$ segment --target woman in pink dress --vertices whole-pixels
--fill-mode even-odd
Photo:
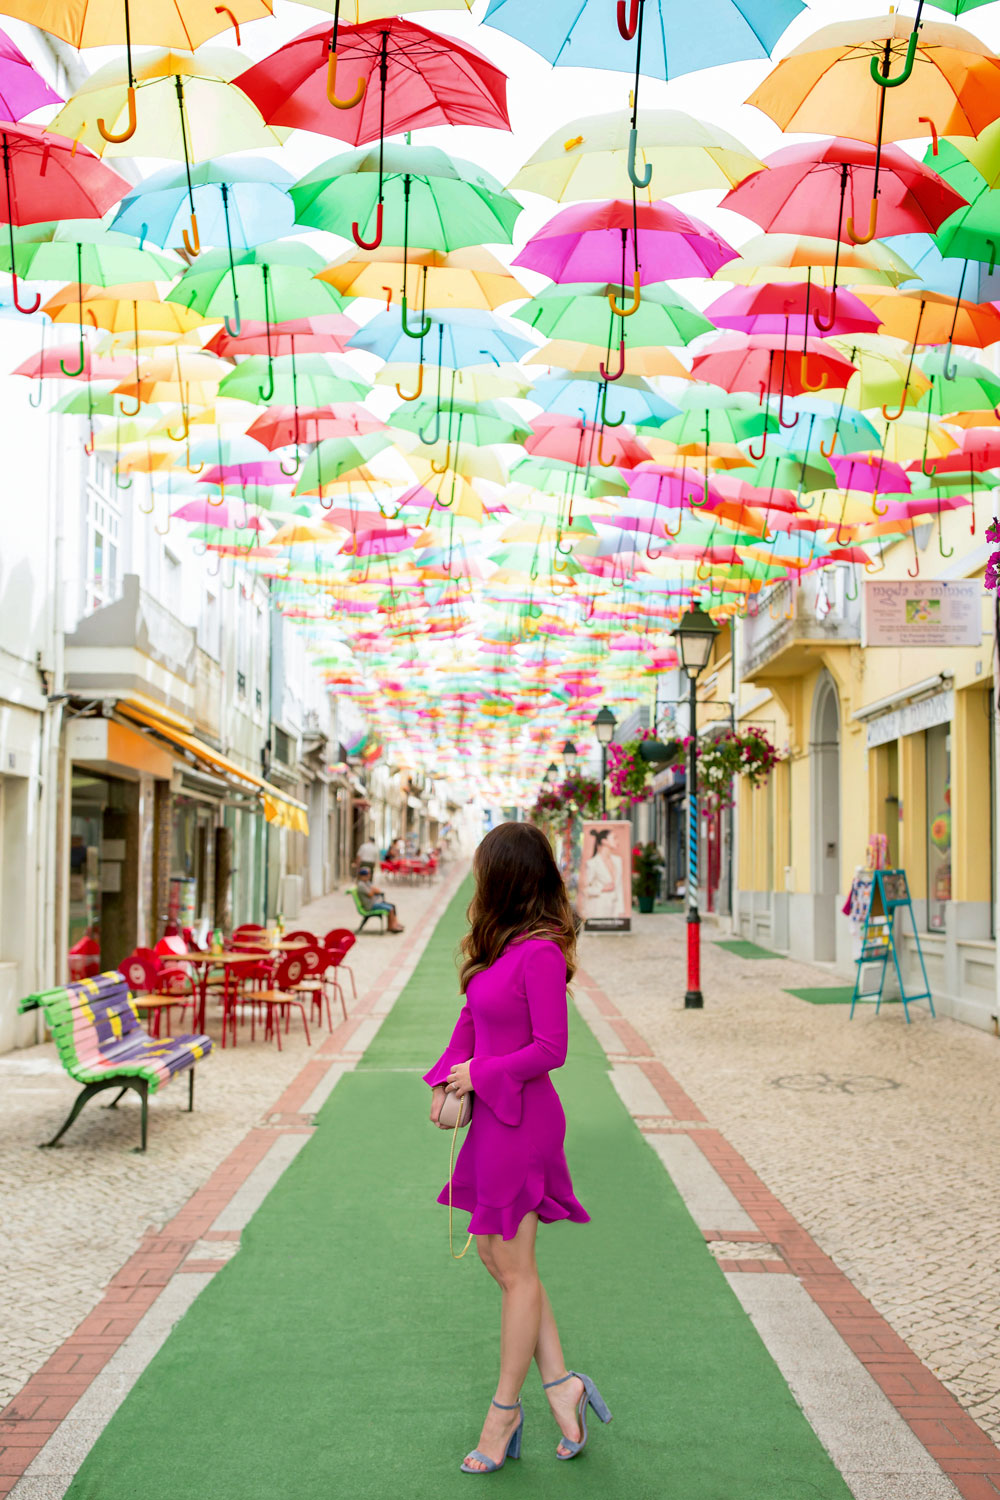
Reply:
[[[567,1047],[567,984],[575,969],[575,917],[546,836],[531,823],[505,823],[493,829],[479,845],[474,859],[475,891],[468,913],[470,928],[462,943],[461,987],[466,999],[447,1050],[424,1077],[433,1090],[430,1119],[437,1125],[446,1093],[474,1094],[471,1120],[450,1184],[453,1205],[469,1212],[480,1258],[502,1290],[500,1375],[477,1448],[460,1467],[466,1473],[489,1473],[520,1453],[523,1424],[519,1393],[534,1358],[562,1437],[555,1456],[566,1460],[581,1452],[587,1439],[586,1412],[590,1406],[605,1423],[612,1416],[590,1377],[566,1369],[557,1325],[535,1262],[537,1223],[567,1219],[584,1224],[590,1218],[574,1195],[564,1153],[565,1117],[549,1073],[565,1063]],[[447,1184],[437,1201],[449,1203]]]

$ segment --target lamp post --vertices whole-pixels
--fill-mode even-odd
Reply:
[[[677,646],[682,669],[688,675],[691,732],[687,777],[688,824],[687,925],[687,989],[685,995],[685,1008],[703,1008],[700,975],[700,915],[698,903],[699,855],[699,827],[697,789],[697,680],[709,661],[719,627],[707,612],[694,605],[681,619],[673,632]]]
[[[614,713],[606,706],[602,706],[592,723],[601,748],[602,762],[601,793],[601,803],[602,821],[607,819],[606,802],[607,748],[613,739],[617,723]]]
[[[543,780],[545,785],[549,786],[554,785],[558,778],[558,765],[553,761],[548,764]]]
[[[575,745],[569,739],[563,745],[561,753],[567,774],[571,774],[576,769],[579,757],[579,753]]]

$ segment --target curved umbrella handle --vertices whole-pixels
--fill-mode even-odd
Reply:
[[[605,387],[602,397],[600,414],[602,425],[614,429],[624,425],[626,418],[626,414],[624,410],[619,418],[612,422],[607,416],[606,405],[607,407],[607,387]]]
[[[418,400],[421,396],[423,392],[424,374],[424,367],[422,363],[418,367],[418,378],[416,391],[412,394],[405,394],[398,383],[395,387],[398,397],[405,402],[413,402]]]
[[[679,536],[683,525],[683,513],[682,508],[678,507],[678,524],[676,529],[671,530],[665,518],[662,522],[666,535],[672,539],[674,539]]]
[[[241,314],[240,314],[238,303],[234,305],[234,311],[232,321],[228,315],[224,315],[223,322],[225,330],[228,336],[234,339],[240,339],[242,328]]]
[[[917,118],[919,123],[926,123],[929,127],[932,140],[932,155],[936,157],[939,153],[939,142],[938,131],[934,121],[930,117],[922,116]]]
[[[608,299],[613,315],[624,318],[632,316],[639,309],[641,298],[640,271],[636,270],[634,274],[633,295],[632,305],[628,307],[622,307],[618,302],[615,293],[608,293]]]
[[[711,577],[711,565],[706,572],[702,572],[703,554],[697,562],[695,570],[698,580],[704,582],[708,581]]]
[[[192,211],[190,218],[190,226],[191,232],[190,239],[187,229],[182,231],[182,240],[187,253],[192,257],[197,257],[200,253],[201,246],[196,212]]]
[[[433,472],[440,475],[444,474],[447,470],[450,464],[451,454],[451,444],[449,440],[447,446],[445,460],[440,468],[434,459],[430,459],[430,466]],[[439,496],[439,503],[444,504],[441,500]]]
[[[630,131],[627,168],[629,178],[633,186],[640,190],[648,189],[652,176],[652,164],[647,162],[644,171],[644,175],[641,179],[636,173],[636,163],[638,143],[637,138],[637,130],[634,126]]]
[[[179,443],[184,441],[188,438],[190,430],[190,424],[187,412],[183,410],[182,415],[182,430],[180,435],[175,435],[173,431],[168,427],[166,429],[166,435],[172,441]]]
[[[95,444],[93,431],[92,427],[88,439],[83,443],[84,450],[88,457],[93,456]]]
[[[410,328],[408,324],[408,308],[407,297],[404,292],[401,299],[401,330],[408,337],[415,340],[423,340],[430,332],[432,325],[432,320],[429,316],[425,316],[421,325],[415,330]]]
[[[768,429],[765,420],[765,427],[762,435],[763,439],[762,445],[760,453],[755,453],[752,442],[748,444],[748,456],[756,462],[762,461],[766,455],[768,436]]]
[[[615,466],[616,458],[612,458],[607,460],[603,457],[603,448],[604,428],[602,427],[599,435],[597,456],[599,465],[603,468],[610,468]]]
[[[422,443],[427,446],[433,446],[438,440],[440,436],[441,420],[441,412],[440,407],[436,407],[434,417],[434,432],[433,437],[428,437],[424,429],[420,429],[418,434]]]
[[[85,364],[85,351],[83,335],[81,330],[79,341],[79,351],[78,355],[79,361],[78,367],[74,370],[68,369],[64,360],[60,359],[60,369],[66,378],[75,378],[82,374]]]
[[[784,415],[784,405],[785,393],[783,383],[779,395],[779,403],[778,418],[780,427],[787,430],[794,428],[797,424],[801,414],[796,412],[792,421],[786,421]]]
[[[30,315],[37,311],[41,303],[41,294],[36,292],[34,303],[30,306],[22,306],[18,297],[18,280],[16,272],[12,270],[12,296],[14,305],[19,312],[26,315]]]
[[[870,60],[870,73],[873,80],[883,89],[897,87],[905,83],[909,78],[913,69],[918,36],[919,25],[915,25],[910,35],[903,69],[901,73],[894,78],[884,76],[879,67],[879,59],[874,55]]]
[[[133,484],[133,479],[131,475],[126,482],[122,484],[120,472],[116,466],[115,473],[115,481],[116,487],[120,490],[127,490],[131,488]]]
[[[267,390],[262,383],[259,387],[259,395],[262,402],[268,403],[273,399],[275,388],[273,363],[269,357],[268,367]]]
[[[951,341],[949,341],[943,363],[943,378],[950,382],[956,379],[958,372],[957,364],[952,364],[952,356],[953,350]]]
[[[884,517],[888,512],[889,508],[888,504],[882,508],[878,504],[878,492],[874,491],[872,497],[872,502],[871,511],[873,516],[878,517]]]
[[[804,352],[801,358],[800,367],[800,382],[806,391],[815,392],[822,390],[827,387],[829,380],[828,373],[823,371],[819,383],[813,384],[808,377],[808,352]]]
[[[225,5],[216,5],[215,8],[216,13],[227,17],[235,33],[237,47],[241,46],[241,35],[238,21],[230,8]]]
[[[827,333],[831,332],[836,322],[838,289],[835,285],[832,289],[831,303],[829,320],[825,322],[814,308],[812,315],[814,324],[817,330],[822,333]]]
[[[199,462],[196,466],[189,463],[186,465],[188,474],[196,476],[202,473],[205,467],[204,462]]]
[[[606,382],[614,382],[622,378],[625,373],[626,363],[625,341],[624,338],[620,341],[619,352],[619,366],[617,372],[610,374],[604,362],[600,363],[599,369],[602,379]]]
[[[154,530],[158,536],[164,537],[170,532],[171,526],[172,514],[168,512],[166,528],[161,529],[154,521]]]
[[[920,575],[920,567],[919,556],[915,551],[915,556],[914,560],[915,566],[913,569],[907,569],[908,576],[915,578]]]
[[[366,90],[366,80],[363,76],[359,78],[354,94],[350,99],[342,100],[336,96],[336,81],[338,60],[336,51],[331,48],[329,55],[327,83],[327,96],[332,106],[340,110],[351,110],[361,102]]]
[[[856,245],[869,243],[874,239],[877,227],[878,209],[878,199],[873,196],[870,207],[869,225],[866,234],[862,236],[856,233],[853,216],[848,217],[846,228],[851,241]]]
[[[380,199],[377,206],[375,237],[369,242],[360,236],[360,227],[357,221],[352,223],[352,232],[355,242],[359,248],[370,250],[378,249],[381,244],[383,231],[383,203]]]
[[[128,124],[124,132],[116,135],[107,129],[103,118],[98,118],[96,123],[100,134],[106,142],[114,144],[125,142],[135,134],[137,127],[137,120],[135,88],[129,84],[127,92]]]
[[[130,418],[138,417],[142,404],[140,396],[135,396],[135,410],[126,410],[125,401],[123,396],[120,401],[120,415]]]
[[[281,472],[287,477],[293,477],[298,473],[301,466],[301,460],[300,455],[296,454],[291,468],[286,468],[284,460],[279,461],[279,465]]]
[[[617,23],[619,32],[623,40],[627,41],[634,38],[638,24],[640,0],[631,0],[630,8],[627,12],[625,0],[618,0],[617,9]]]
[[[907,385],[904,385],[899,407],[895,414],[890,414],[887,408],[887,405],[883,403],[881,409],[884,421],[893,422],[900,419],[906,406]]]
[[[153,514],[156,502],[156,494],[151,489],[151,503],[148,508],[140,503],[137,508],[140,513],[147,515]]]
[[[823,457],[829,460],[831,458],[836,447],[838,433],[836,428],[831,436],[829,448],[826,447],[823,439],[819,444],[819,450]]]

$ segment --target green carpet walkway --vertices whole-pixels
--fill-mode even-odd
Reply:
[[[411,980],[359,1067],[336,1084],[312,1137],[246,1228],[240,1253],[215,1277],[175,1329],[107,1426],[67,1492],[74,1500],[467,1500],[473,1485],[537,1500],[562,1495],[604,1500],[848,1500],[849,1494],[712,1258],[659,1160],[629,1119],[610,1081],[598,1045],[574,1011],[569,1061],[557,1078],[569,1121],[567,1150],[578,1194],[594,1218],[592,1224],[541,1226],[539,1256],[571,1365],[594,1375],[616,1416],[610,1427],[597,1426],[585,1455],[569,1464],[554,1459],[557,1436],[534,1370],[525,1386],[525,1457],[482,1479],[462,1475],[457,1465],[475,1442],[495,1381],[500,1295],[473,1252],[459,1264],[448,1259],[447,1211],[433,1201],[446,1177],[448,1139],[427,1123],[428,1094],[419,1077],[443,1048],[458,1010],[453,955],[469,893],[463,888],[451,902]]]

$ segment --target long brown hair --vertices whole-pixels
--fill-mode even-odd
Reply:
[[[491,966],[514,938],[543,937],[559,943],[566,961],[567,981],[572,978],[576,964],[576,918],[548,839],[535,824],[508,821],[492,829],[479,844],[472,863],[476,886],[467,912],[470,928],[460,944],[464,960],[459,978],[463,995],[473,976]]]

